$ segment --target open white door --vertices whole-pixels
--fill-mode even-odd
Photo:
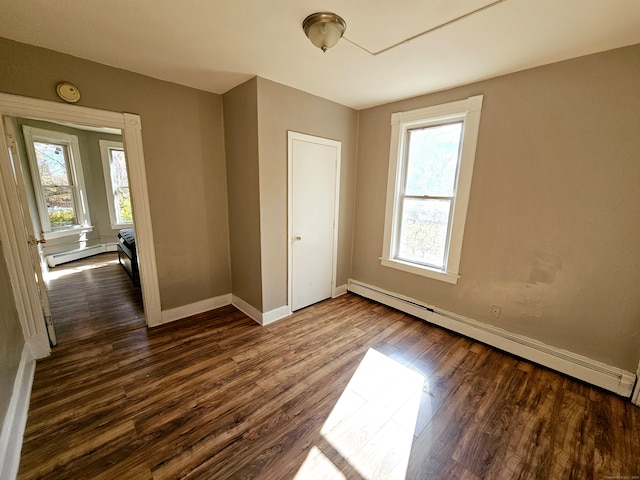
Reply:
[[[341,142],[293,132],[289,132],[289,194],[290,284],[290,304],[292,312],[322,300],[332,297],[335,288],[338,202]]]
[[[53,346],[57,345],[57,340],[49,303],[48,294],[42,271],[40,244],[45,243],[45,239],[39,239],[41,235],[36,236],[31,219],[26,193],[25,178],[16,143],[16,137],[14,129],[14,125],[9,118],[3,116],[3,122],[4,126],[9,157],[14,176],[23,222],[26,232],[29,254],[32,266],[35,273],[36,286],[41,308],[45,323],[50,344]]]

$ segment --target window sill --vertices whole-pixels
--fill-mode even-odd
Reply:
[[[44,240],[50,240],[69,236],[76,235],[80,235],[84,233],[89,233],[93,231],[93,226],[78,226],[74,227],[61,230],[57,230],[43,233]]]
[[[398,260],[381,258],[381,265],[392,268],[441,281],[452,284],[458,284],[459,275],[423,266],[419,266],[411,263]]]
[[[134,223],[132,221],[131,223],[113,224],[110,225],[112,230],[118,230],[128,228],[132,228],[134,227]]]

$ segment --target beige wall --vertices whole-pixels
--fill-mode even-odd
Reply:
[[[271,81],[256,77],[224,94],[225,142],[229,196],[230,236],[233,293],[260,311],[265,313],[287,305],[288,272],[287,246],[287,133],[290,130],[342,141],[342,160],[337,285],[345,284],[349,275],[351,258],[356,149],[357,114],[354,110]]]
[[[357,128],[357,112],[351,109],[327,100],[262,78],[258,78],[258,121],[260,180],[260,209],[263,288],[263,313],[287,305],[287,131],[293,131],[341,141],[342,147],[337,285],[346,284],[351,266],[351,258]]]
[[[230,289],[228,230],[221,96],[162,81],[44,49],[0,38],[0,91],[59,102],[55,89],[56,84],[63,80],[74,83],[81,91],[80,105],[113,111],[134,113],[141,115],[143,141],[162,308],[167,309],[228,293]]]
[[[640,278],[640,189],[640,89],[640,45],[563,62],[358,112],[322,99],[258,77],[224,95],[226,130],[223,134],[222,97],[35,47],[0,39],[0,91],[56,101],[55,84],[64,79],[76,84],[82,92],[81,105],[141,115],[148,183],[162,303],[165,310],[232,291],[264,313],[286,304],[287,258],[286,217],[286,131],[291,130],[343,141],[339,243],[338,285],[351,277],[635,372],[640,351],[640,298],[636,293]],[[484,93],[484,104],[458,285],[450,285],[380,266],[382,246],[391,113],[460,99]],[[488,316],[492,303],[503,307],[500,320]],[[232,289],[229,238],[231,234],[234,280]],[[227,144],[227,170],[225,166],[223,135]],[[229,181],[229,210],[225,180]]]
[[[4,420],[13,390],[13,386],[21,355],[25,343],[14,302],[13,295],[3,251],[0,244],[0,421]]]
[[[227,177],[229,205],[229,221],[232,293],[260,311],[262,306],[260,231],[260,204],[259,187],[258,142],[257,83],[255,77],[229,91],[223,95],[224,109],[225,147],[227,162]]]
[[[463,87],[361,111],[360,116],[355,235],[352,277],[357,279],[502,328],[635,372],[640,354],[640,186],[640,46],[633,46],[520,72]],[[458,285],[451,285],[380,266],[390,137],[390,114],[460,99],[483,93],[484,100]],[[496,320],[489,315],[491,304],[502,306],[502,317]]]

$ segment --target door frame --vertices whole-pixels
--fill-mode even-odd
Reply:
[[[127,113],[114,112],[8,94],[0,93],[0,116],[23,117],[47,121],[61,122],[98,127],[121,129],[126,152],[132,201],[136,228],[136,235],[143,302],[146,322],[149,327],[161,324],[161,309],[160,296],[143,151],[140,116]],[[50,350],[46,329],[38,296],[34,273],[29,256],[24,220],[22,215],[18,195],[8,154],[8,147],[4,127],[0,121],[0,184],[3,188],[0,194],[0,237],[12,287],[15,304],[25,339],[35,359],[49,356]]]
[[[639,360],[638,367],[636,377],[636,382],[633,390],[632,391],[631,399],[632,403],[633,403],[639,407],[640,407],[640,362]]]
[[[337,148],[336,149],[335,195],[334,206],[333,237],[333,244],[332,249],[333,253],[331,287],[331,292],[332,298],[337,297],[336,286],[337,269],[338,241],[339,209],[341,161],[341,150],[342,142],[321,137],[301,133],[289,130],[288,133],[288,142],[287,155],[288,159],[287,168],[287,181],[288,185],[287,206],[287,240],[288,271],[287,292],[287,301],[289,313],[292,311],[292,293],[293,277],[292,246],[294,241],[293,224],[293,140],[299,140]]]

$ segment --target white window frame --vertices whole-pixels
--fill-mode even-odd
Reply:
[[[99,142],[101,154],[104,177],[107,198],[110,220],[111,229],[118,229],[130,227],[135,223],[133,222],[118,222],[118,217],[116,208],[116,198],[114,194],[114,188],[111,173],[111,159],[110,150],[124,150],[124,144],[121,142],[101,139]]]
[[[394,113],[391,118],[392,126],[383,247],[381,262],[383,266],[389,267],[454,284],[458,282],[461,253],[478,135],[483,96],[479,95],[463,100],[405,112]],[[406,171],[408,143],[408,130],[439,125],[463,121],[463,126],[460,159],[450,226],[451,231],[446,252],[444,268],[440,269],[403,260],[397,258],[397,245],[401,220],[400,201]]]
[[[92,229],[84,180],[79,143],[77,136],[56,131],[37,128],[23,125],[23,131],[35,197],[43,236],[47,240],[90,232]],[[41,142],[61,144],[66,146],[69,157],[69,174],[74,192],[76,215],[78,224],[72,226],[52,229],[50,224],[47,206],[38,168],[34,142]]]

